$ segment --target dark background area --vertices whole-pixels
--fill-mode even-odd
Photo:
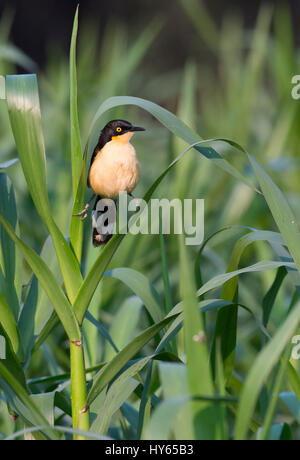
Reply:
[[[155,50],[156,54],[161,53],[164,57],[164,62],[168,68],[182,65],[187,55],[193,53],[190,47],[190,40],[175,40],[179,33],[188,38],[193,32],[176,0],[115,0],[111,1],[103,0],[82,0],[80,4],[80,23],[87,23],[91,20],[99,26],[99,37],[108,21],[122,21],[129,25],[133,33],[139,31],[153,18],[159,16],[164,17],[165,25],[163,32],[163,42],[160,40],[160,49]],[[14,16],[11,38],[12,42],[25,52],[42,68],[45,61],[47,52],[47,46],[49,42],[58,46],[67,54],[68,50],[74,12],[79,1],[64,1],[54,0],[50,1],[30,0],[0,0],[0,14],[10,11]],[[253,0],[249,2],[239,0],[213,0],[206,3],[218,23],[224,14],[235,11],[242,13],[246,27],[251,25],[255,22],[259,6],[263,3],[267,3],[262,0]],[[275,5],[282,4],[290,4],[295,22],[299,24],[300,18],[300,1],[279,1],[274,0],[267,2]],[[174,52],[170,53],[171,46],[176,42]],[[164,53],[163,46],[169,51]]]

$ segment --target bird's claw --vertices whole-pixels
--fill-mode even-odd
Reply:
[[[72,216],[75,217],[81,217],[81,220],[84,221],[88,216],[88,212],[87,212],[89,208],[89,204],[87,204],[82,211]]]

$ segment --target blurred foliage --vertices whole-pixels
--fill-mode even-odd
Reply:
[[[192,60],[187,56],[185,68],[163,74],[148,61],[148,52],[155,40],[161,40],[161,30],[168,26],[167,21],[156,18],[149,24],[144,24],[140,33],[132,35],[128,24],[110,22],[99,45],[97,30],[89,24],[81,24],[78,49],[78,100],[81,135],[85,145],[94,114],[101,102],[112,96],[131,95],[151,100],[174,112],[205,139],[219,137],[232,139],[246,147],[283,190],[300,223],[300,151],[299,138],[300,104],[291,98],[292,78],[300,66],[300,53],[295,44],[291,14],[288,8],[263,6],[259,11],[255,27],[249,31],[244,25],[244,18],[236,13],[224,16],[218,26],[200,1],[177,1],[180,14],[184,14],[191,30],[192,46],[205,47],[211,58]],[[166,178],[157,191],[157,197],[205,198],[205,231],[207,237],[225,226],[247,226],[261,230],[278,231],[265,201],[246,185],[237,181],[192,150]],[[69,114],[69,63],[59,48],[49,44],[47,63],[39,75],[42,114],[47,156],[48,188],[52,212],[61,231],[67,234],[72,203],[72,186]],[[92,302],[90,313],[108,329],[117,347],[122,347],[148,326],[148,317],[140,302],[127,287],[111,277],[104,277]],[[132,107],[121,107],[112,110],[102,122],[115,118],[124,118],[147,128],[145,135],[134,141],[142,167],[142,178],[135,195],[142,196],[153,181],[186,146],[184,142],[175,138],[149,115]],[[161,299],[165,300],[165,286],[161,258],[161,242],[158,236],[128,235],[120,247],[109,268],[129,267],[145,274],[155,287]],[[6,170],[15,188],[21,238],[40,253],[47,234],[33,206],[20,165],[16,163]],[[67,341],[62,328],[58,327],[32,358],[30,368],[25,371],[30,379],[69,373]],[[237,228],[235,232],[224,232],[213,238],[204,248],[200,263],[203,284],[216,275],[225,273],[236,241],[244,232]],[[235,371],[245,377],[261,347],[261,332],[247,311],[240,310],[238,321],[238,338]],[[262,317],[262,300],[274,281],[274,271],[265,271],[259,275],[245,274],[239,278],[239,302],[249,307],[258,318]],[[10,18],[5,14],[0,21],[0,75],[15,74],[21,68],[35,73],[36,65],[9,41]],[[92,367],[115,356],[113,348],[86,320],[84,324],[87,367]],[[287,276],[275,300],[268,329],[272,335],[286,318],[289,309],[295,301],[293,284]],[[179,286],[181,277],[178,259],[178,240],[173,236],[164,238],[172,298],[175,306],[180,299]],[[17,156],[5,106],[0,103],[0,164]],[[247,266],[259,261],[276,258],[272,247],[261,240],[244,252],[240,265]],[[253,182],[255,177],[245,157],[226,145],[218,145],[218,151]],[[164,395],[178,396],[170,390],[171,377],[166,370],[167,364],[159,365],[154,361],[149,390],[153,395],[159,386],[159,375],[163,382]],[[86,222],[83,267],[85,274],[99,253],[90,244],[90,228]],[[291,422],[294,438],[299,438],[299,425],[288,410],[290,400],[282,396],[278,420]],[[122,423],[123,417],[136,420],[136,393],[130,406],[125,404],[118,416]],[[21,298],[26,298],[32,273],[24,261]],[[4,408],[0,413],[0,431],[9,435],[13,430],[13,423],[4,414]],[[208,334],[211,339],[217,313],[207,312],[206,323]],[[51,391],[53,382],[30,384],[32,392]],[[178,357],[184,359],[184,332],[180,331],[177,337]],[[128,322],[127,310],[131,316],[126,334],[120,336],[119,326]],[[90,148],[96,144],[101,127],[99,125],[90,143]],[[152,346],[146,345],[147,355],[151,354]],[[23,428],[22,422],[17,422],[17,428]],[[198,248],[194,248],[194,258]]]

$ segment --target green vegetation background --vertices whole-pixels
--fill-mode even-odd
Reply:
[[[153,43],[161,41],[162,30],[168,26],[167,18],[155,18],[148,24],[141,24],[140,32],[133,35],[128,24],[108,23],[101,44],[94,24],[80,24],[77,55],[78,75],[78,108],[81,137],[86,141],[93,118],[100,104],[112,96],[128,95],[150,100],[173,112],[204,139],[222,138],[231,139],[244,147],[260,164],[282,191],[293,210],[296,222],[300,222],[300,188],[299,137],[300,103],[291,98],[292,77],[299,72],[299,56],[289,8],[261,7],[254,29],[245,28],[243,15],[227,14],[218,26],[200,1],[178,1],[178,6],[190,29],[191,48],[206,49],[207,59],[197,59],[186,56],[185,68],[162,73],[159,68],[153,68],[149,55]],[[155,193],[155,197],[205,198],[205,238],[228,227],[210,240],[200,254],[195,246],[187,255],[180,247],[177,236],[126,236],[108,269],[127,267],[143,274],[154,287],[167,311],[184,299],[189,306],[195,303],[194,291],[216,276],[263,261],[277,261],[284,255],[277,249],[279,234],[261,234],[253,244],[240,238],[251,233],[247,228],[273,232],[278,231],[268,204],[254,189],[234,178],[194,151],[190,151],[167,176]],[[171,361],[186,362],[187,353],[195,361],[195,381],[201,381],[206,356],[195,351],[182,328],[170,343],[169,356],[147,364],[140,377],[152,399],[132,390],[114,413],[107,400],[105,408],[111,415],[107,425],[102,421],[97,433],[130,440],[141,435],[155,439],[163,431],[167,438],[182,439],[192,434],[195,439],[211,437],[211,432],[203,427],[203,406],[186,406],[184,398],[199,394],[201,386],[187,386],[185,366]],[[218,351],[216,365],[218,396],[229,401],[206,404],[209,420],[214,420],[219,410],[223,424],[215,435],[219,440],[234,436],[242,386],[257,358],[262,355],[270,336],[274,337],[298,302],[297,283],[275,264],[271,270],[242,274],[238,280],[238,302],[251,310],[239,309],[233,380],[227,389]],[[70,94],[69,62],[59,50],[50,46],[45,69],[40,73],[30,58],[9,41],[10,17],[4,14],[0,23],[0,75],[17,74],[22,67],[29,74],[37,71],[47,158],[47,183],[52,213],[62,233],[68,235],[72,208],[72,177],[69,103]],[[266,437],[299,439],[299,385],[286,370],[288,356],[281,348],[260,390],[254,417],[249,423],[246,398],[239,413],[237,436],[243,437],[243,415],[251,439]],[[145,285],[137,279],[137,288],[129,289],[130,281],[120,282],[127,275],[104,276],[89,309],[109,333],[118,350],[152,324],[138,293]],[[158,176],[188,146],[147,113],[134,107],[124,106],[110,110],[92,134],[89,152],[96,143],[102,125],[111,118],[124,118],[147,128],[146,134],[134,140],[142,168],[142,178],[134,194],[141,197]],[[25,371],[32,393],[51,393],[58,383],[31,383],[42,377],[68,374],[70,370],[68,343],[63,328],[59,326],[33,355]],[[21,238],[39,254],[48,235],[32,202],[20,163],[5,169],[15,190]],[[90,368],[111,360],[116,352],[103,333],[86,321],[84,327],[86,366]],[[228,144],[214,143],[216,150],[248,180],[256,186],[260,174],[255,175],[246,156]],[[10,125],[5,102],[0,104],[0,164],[18,156]],[[0,432],[7,436],[24,427],[22,420],[14,422],[8,417],[4,400],[0,404]],[[86,222],[84,235],[83,274],[87,271],[99,253],[91,246],[89,222]],[[211,349],[217,318],[216,309],[205,313],[208,353]],[[22,259],[22,299],[26,299],[32,283],[32,271]],[[236,299],[226,297],[226,283],[222,292],[218,289],[201,296],[199,300],[224,299],[234,303]],[[58,425],[70,426],[69,418],[61,413],[62,403],[54,414]],[[156,347],[151,341],[138,357],[152,356]],[[43,292],[39,292],[40,309],[49,304]],[[235,268],[234,257],[238,254],[237,241],[244,249]],[[45,246],[46,262],[57,272],[56,262],[48,258]],[[208,380],[202,389],[207,396],[212,393]],[[272,351],[261,365],[263,370],[271,361]],[[300,365],[292,362],[297,375]],[[194,412],[202,414],[197,423]],[[200,314],[195,321],[202,321]]]

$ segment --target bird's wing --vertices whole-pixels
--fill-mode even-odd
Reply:
[[[87,178],[87,186],[90,187],[89,179],[89,175],[91,167],[97,155],[104,146],[106,142],[106,141],[102,133],[101,134],[98,143],[94,150],[91,158],[89,170]]]

